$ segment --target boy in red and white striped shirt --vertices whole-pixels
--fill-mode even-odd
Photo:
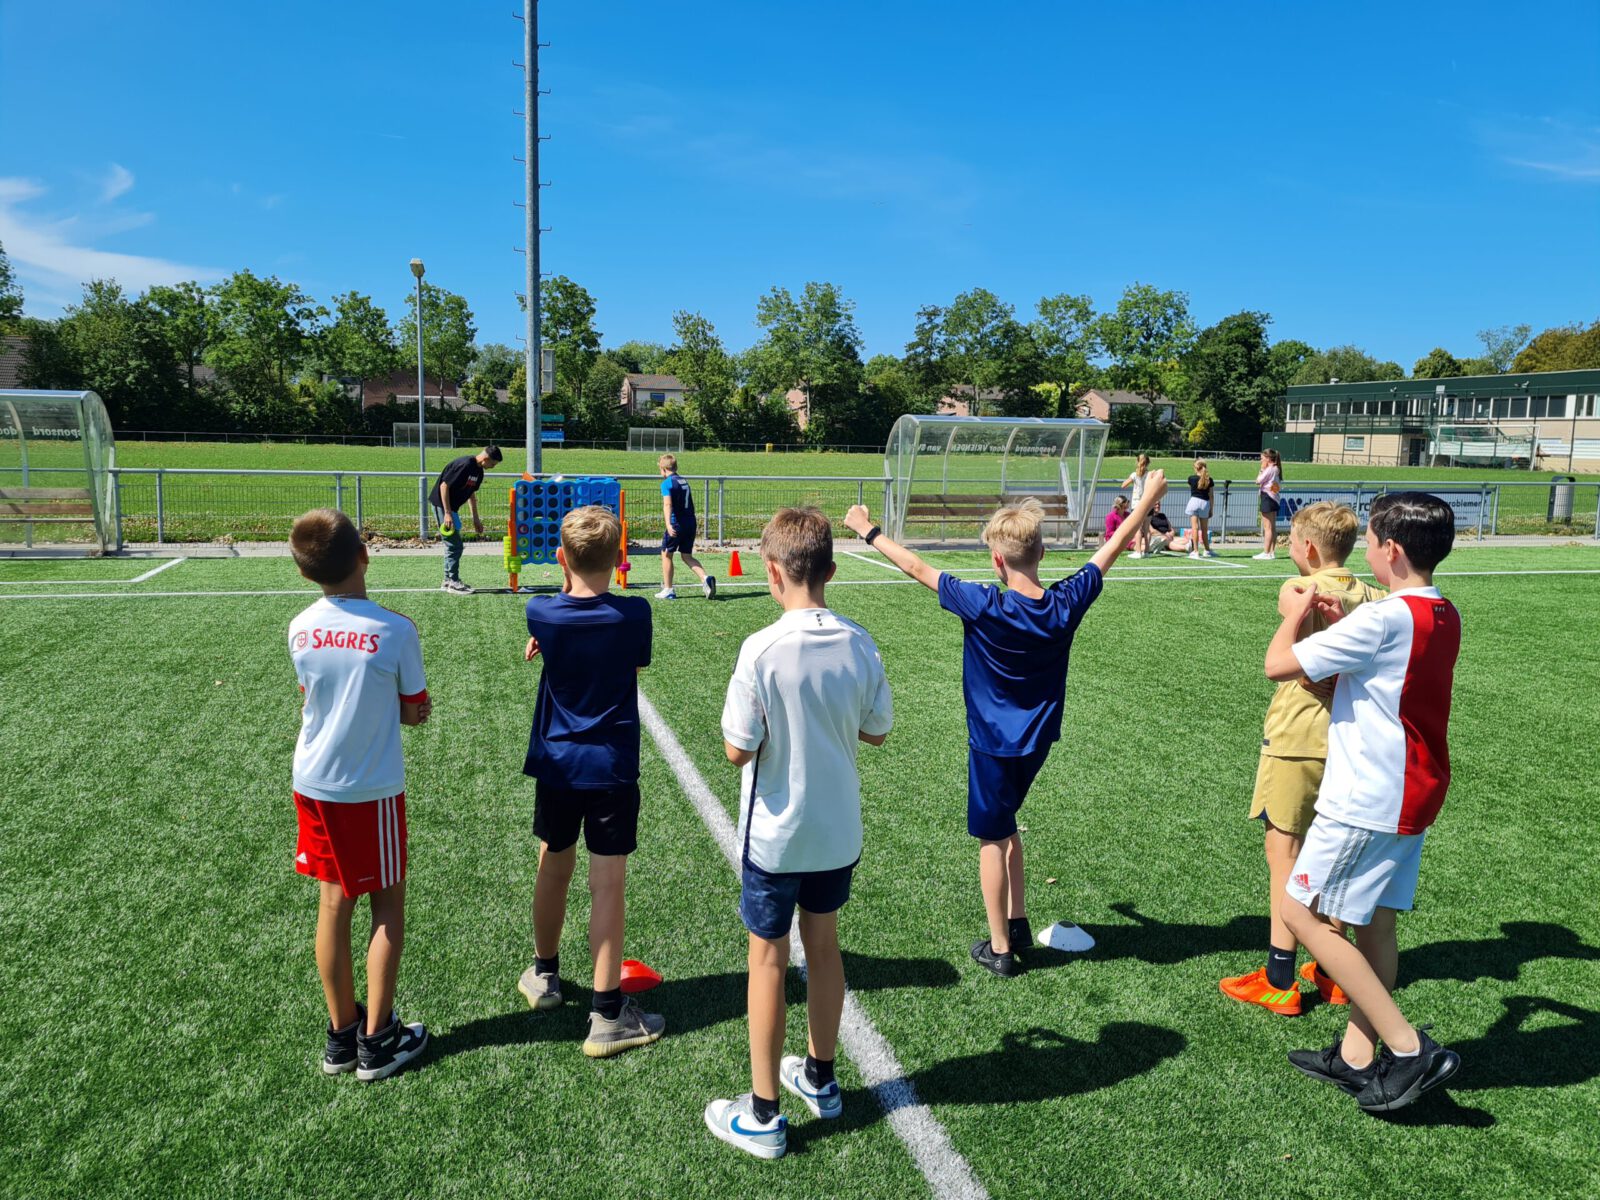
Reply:
[[[1460,1059],[1404,1019],[1390,994],[1397,970],[1396,912],[1413,908],[1424,832],[1439,813],[1450,779],[1447,731],[1454,667],[1462,638],[1459,614],[1431,583],[1434,569],[1452,548],[1455,522],[1451,506],[1431,494],[1409,492],[1380,495],[1370,507],[1366,557],[1378,584],[1392,594],[1346,614],[1335,597],[1320,595],[1312,582],[1285,607],[1285,617],[1266,654],[1266,675],[1274,680],[1337,678],[1328,737],[1328,759],[1314,818],[1290,877],[1283,915],[1293,933],[1353,1001],[1346,1033],[1323,1051],[1293,1051],[1289,1060],[1302,1072],[1342,1088],[1370,1113],[1396,1110],[1454,1074]],[[1296,631],[1314,608],[1333,624],[1296,643]],[[1328,923],[1332,918],[1358,928],[1355,947]]]
[[[297,871],[321,881],[316,956],[330,1016],[322,1070],[329,1075],[355,1070],[362,1081],[384,1078],[421,1053],[428,1040],[424,1025],[404,1025],[393,1012],[393,996],[403,937],[406,858],[405,785],[400,725],[421,725],[430,714],[417,629],[409,619],[368,600],[364,586],[369,554],[355,526],[342,512],[322,508],[302,515],[291,530],[291,552],[302,575],[321,586],[324,595],[289,624],[288,647],[304,698],[301,728],[294,754],[293,783],[298,820]],[[367,948],[367,1007],[355,1002],[350,933],[354,909],[361,895],[371,895],[372,935]]]

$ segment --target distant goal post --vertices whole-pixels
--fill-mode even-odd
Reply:
[[[425,431],[426,445],[431,448],[455,448],[454,425],[446,423],[428,423],[420,427]],[[415,447],[419,446],[419,424],[415,422],[393,424],[392,438],[394,447]]]
[[[682,428],[653,427],[630,427],[628,431],[628,441],[627,448],[629,452],[667,453],[680,454],[684,451],[684,432]]]

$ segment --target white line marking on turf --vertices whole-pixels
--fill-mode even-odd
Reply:
[[[188,560],[185,556],[178,556],[128,581],[128,583],[141,583],[161,573],[179,565]]]
[[[947,1131],[920,1100],[893,1050],[873,1024],[852,992],[846,990],[839,1040],[937,1197],[986,1199],[987,1193],[967,1162],[951,1144]],[[641,717],[651,736],[728,861],[737,873],[740,862],[735,826],[676,737],[641,689],[638,698]],[[804,953],[796,931],[791,930],[791,958],[803,971]]]
[[[244,590],[0,594],[0,601],[195,598],[313,596],[318,594],[314,589],[260,589]],[[1217,575],[1188,571],[1182,574],[1150,575],[1119,574],[1115,569],[1106,578],[1107,583],[1185,582],[1190,584],[1253,583],[1271,583],[1280,585],[1287,579],[1299,577],[1273,574]],[[1600,568],[1576,569],[1490,570],[1435,572],[1435,578],[1534,576],[1600,576]],[[921,586],[908,578],[893,579],[835,580],[828,587],[877,586]],[[436,587],[368,588],[369,595],[426,594],[444,594]],[[766,582],[719,582],[719,590],[735,588],[767,588]],[[477,595],[513,596],[524,600],[537,592],[528,589],[515,594],[485,589]],[[655,591],[654,583],[628,588],[629,592]],[[552,585],[536,594],[549,594],[554,590]],[[1370,573],[1357,572],[1358,577],[1371,578]],[[691,603],[687,600],[662,603]]]

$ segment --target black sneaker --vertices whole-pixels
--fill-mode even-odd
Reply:
[[[335,1030],[329,1022],[326,1031],[326,1041],[322,1067],[324,1073],[330,1075],[342,1074],[356,1069],[358,1056],[357,1044],[358,1032],[365,1024],[366,1008],[357,1002],[357,1018],[343,1030]]]
[[[1016,976],[1019,972],[1016,956],[1011,952],[997,953],[993,950],[990,940],[985,939],[974,943],[971,950],[971,956],[976,963],[999,976],[1008,978]]]
[[[703,591],[706,598],[710,600],[715,598],[717,587],[717,582],[715,577],[707,576],[703,582]]]
[[[1304,1074],[1337,1087],[1350,1096],[1357,1096],[1370,1082],[1374,1073],[1373,1065],[1360,1069],[1351,1067],[1341,1056],[1342,1038],[1338,1038],[1324,1050],[1299,1050],[1288,1053],[1289,1062]]]
[[[1422,1028],[1417,1029],[1420,1047],[1416,1056],[1396,1057],[1386,1046],[1381,1050],[1372,1075],[1367,1084],[1356,1096],[1358,1104],[1365,1112],[1392,1112],[1411,1103],[1426,1090],[1443,1083],[1455,1074],[1460,1064],[1459,1055],[1441,1046]]]
[[[1023,950],[1034,948],[1034,939],[1029,920],[1025,917],[1011,918],[1008,923],[1009,938],[1012,954],[1018,954]]]
[[[428,1043],[428,1032],[423,1024],[403,1025],[392,1009],[389,1025],[370,1037],[364,1031],[358,1034],[358,1055],[357,1078],[363,1081],[373,1081],[385,1078],[422,1053]]]

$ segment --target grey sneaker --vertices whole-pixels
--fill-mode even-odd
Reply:
[[[441,590],[455,595],[472,595],[474,590],[459,579],[446,579],[442,585]]]
[[[835,1119],[842,1116],[842,1095],[836,1080],[830,1082],[819,1089],[812,1087],[806,1074],[805,1060],[803,1056],[788,1055],[782,1058],[780,1066],[780,1083],[785,1090],[800,1098],[813,1115],[825,1119]]]
[[[780,1158],[786,1153],[787,1118],[780,1114],[770,1123],[762,1124],[754,1119],[752,1094],[746,1094],[732,1100],[718,1099],[707,1105],[704,1114],[706,1125],[716,1137],[756,1157],[769,1160]]]
[[[563,1002],[559,977],[553,973],[539,973],[535,966],[530,966],[520,976],[517,986],[518,991],[526,998],[531,1008],[537,1011],[552,1009],[560,1006]]]
[[[591,1011],[589,1032],[582,1046],[583,1053],[590,1058],[611,1057],[632,1048],[651,1044],[664,1036],[665,1020],[662,1016],[643,1012],[632,998],[624,998],[623,1006],[616,1020],[607,1020],[598,1013]]]
[[[717,582],[715,577],[707,576],[703,582],[703,589],[705,597],[709,600],[715,598],[717,587]]]

